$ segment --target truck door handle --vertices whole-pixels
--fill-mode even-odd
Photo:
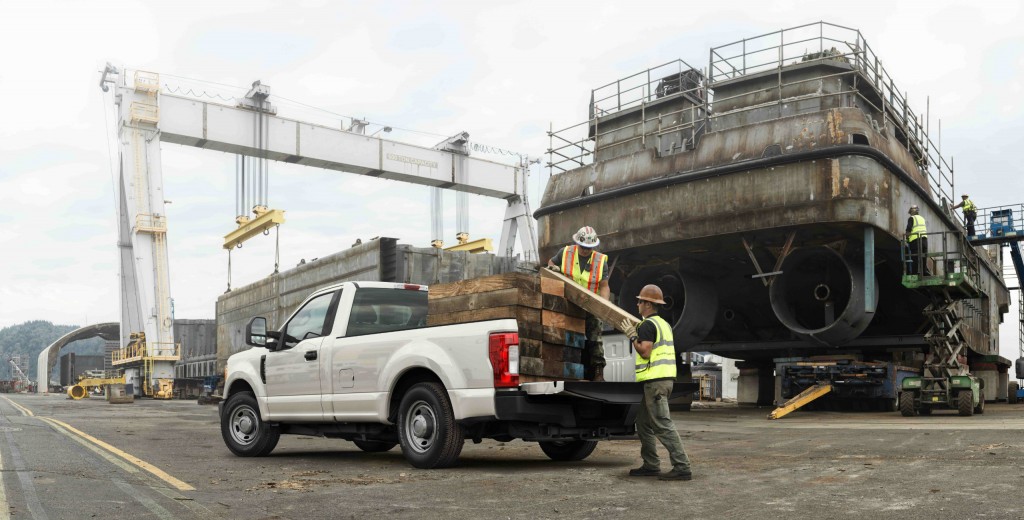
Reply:
[[[307,360],[316,360],[318,355],[316,351],[308,351],[304,353],[304,358]]]

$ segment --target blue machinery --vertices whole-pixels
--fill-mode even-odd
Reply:
[[[1024,280],[1024,260],[1022,256],[1019,242],[1024,239],[1024,229],[1018,229],[1014,220],[1015,211],[1018,219],[1024,217],[1024,204],[1008,206],[1001,206],[979,209],[975,227],[976,235],[969,235],[968,239],[972,245],[1004,244],[1009,246],[1013,265],[1018,281],[1017,291],[1021,291],[1022,280]],[[1015,364],[1016,368],[1016,376],[1018,380],[1024,379],[1024,306],[1019,295],[1018,306],[1020,311],[1019,322],[1019,354]],[[1008,392],[1008,401],[1013,403],[1024,397],[1024,392],[1020,388],[1019,382],[1010,382]]]

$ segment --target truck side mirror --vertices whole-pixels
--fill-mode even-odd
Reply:
[[[245,343],[248,345],[258,347],[267,347],[267,320],[263,317],[253,317],[246,326],[245,337]]]

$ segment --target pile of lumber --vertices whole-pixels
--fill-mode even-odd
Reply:
[[[512,318],[517,320],[520,346],[520,382],[584,379],[583,353],[585,346],[585,311],[566,300],[564,281],[531,273],[507,273],[445,284],[431,285],[429,290],[427,322],[429,326],[453,324],[495,319]]]

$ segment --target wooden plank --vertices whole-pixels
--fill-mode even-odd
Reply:
[[[584,365],[577,363],[563,363],[563,374],[566,379],[579,380],[584,378]]]
[[[562,358],[564,362],[569,363],[579,363],[581,362],[583,350],[572,347],[566,346],[562,346],[563,352]]]
[[[539,340],[524,338],[521,336],[519,340],[520,356],[523,357],[540,358],[542,354],[542,342]]]
[[[542,308],[542,301],[540,293],[519,288],[511,288],[499,290],[445,297],[433,297],[428,299],[428,313],[435,314],[473,310],[488,308],[518,305],[538,309]]]
[[[531,357],[522,357],[521,355],[519,363],[519,369],[520,375],[537,375],[544,376],[544,364],[543,359]]]
[[[541,323],[541,310],[519,306],[504,306],[454,312],[427,314],[428,326],[453,324],[498,319],[509,318],[531,322]]]
[[[506,289],[519,289],[535,293],[539,291],[540,284],[539,277],[533,273],[504,273],[496,275],[476,278],[450,283],[433,285],[429,286],[428,298],[432,299],[495,291]]]
[[[585,333],[586,329],[585,319],[573,317],[547,310],[542,310],[542,325],[547,326],[554,327],[573,332]]]
[[[574,317],[582,318],[586,318],[586,311],[576,305],[571,303],[562,296],[547,294],[542,294],[542,301],[541,308]]]
[[[564,298],[564,281],[541,276],[540,279],[540,287],[543,294],[556,296],[560,298]]]
[[[542,343],[541,354],[541,358],[547,363],[554,361],[560,363],[564,361],[564,357],[563,352],[565,348],[563,345],[559,345],[547,343]]]
[[[545,278],[563,281],[566,299],[613,327],[622,332],[622,322],[627,321],[635,327],[640,320],[631,314],[613,304],[608,300],[576,284],[570,279],[561,273],[541,268],[541,280]]]
[[[542,331],[541,338],[544,342],[566,346],[570,346],[581,349],[585,348],[586,334],[575,332],[548,326],[543,326]]]

